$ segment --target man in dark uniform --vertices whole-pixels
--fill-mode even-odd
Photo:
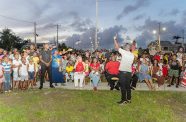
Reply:
[[[51,67],[52,57],[50,49],[49,51],[49,46],[47,43],[43,45],[43,49],[44,48],[40,53],[41,68],[41,74],[40,85],[39,89],[42,89],[43,87],[44,79],[46,71],[47,71],[49,77],[50,83],[50,88],[54,88],[53,84],[52,86],[51,73]]]

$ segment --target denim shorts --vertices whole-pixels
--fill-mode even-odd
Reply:
[[[35,72],[28,72],[29,78],[29,80],[34,80],[34,76]]]

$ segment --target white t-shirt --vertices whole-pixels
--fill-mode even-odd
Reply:
[[[121,71],[132,72],[132,65],[134,60],[134,56],[133,53],[132,53],[128,51],[122,50],[124,49],[119,48],[119,50],[118,50],[121,55],[122,55],[119,69]]]
[[[34,63],[32,64],[29,63],[28,66],[28,71],[30,72],[34,72]]]
[[[23,76],[28,76],[27,68],[27,64],[25,64],[21,63],[20,71],[20,75]]]
[[[12,63],[15,67],[16,65],[16,68],[13,68],[14,73],[15,72],[18,72],[18,67],[21,63],[21,61],[20,60],[16,60],[14,59]]]

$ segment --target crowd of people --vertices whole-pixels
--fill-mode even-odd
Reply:
[[[45,81],[49,81],[49,87],[54,88],[58,85],[68,85],[68,82],[74,82],[74,87],[83,89],[87,82],[91,83],[95,92],[97,90],[100,82],[104,81],[103,76],[107,80],[111,90],[122,90],[122,85],[126,86],[126,84],[122,84],[122,82],[116,82],[119,81],[128,79],[127,86],[131,89],[135,90],[137,82],[145,82],[150,90],[156,90],[167,82],[168,83],[167,87],[170,87],[176,84],[176,89],[180,86],[186,86],[186,67],[184,55],[184,50],[181,46],[176,53],[169,53],[163,54],[162,52],[158,52],[154,55],[150,55],[148,52],[144,52],[140,56],[138,52],[135,40],[132,44],[126,44],[123,48],[128,49],[128,53],[121,48],[115,43],[116,51],[102,50],[97,50],[93,52],[89,51],[78,50],[74,51],[73,49],[64,50],[59,50],[55,47],[51,46],[48,43],[44,44],[42,49],[36,49],[34,45],[31,45],[21,51],[17,50],[16,48],[10,51],[0,48],[0,88],[1,92],[10,92],[15,89],[22,90],[31,89],[37,86],[37,82],[40,82],[39,90],[43,88],[43,84]],[[122,60],[126,60],[127,62],[121,63]],[[125,72],[131,72],[131,78],[129,74]],[[130,67],[130,62],[132,62]]]

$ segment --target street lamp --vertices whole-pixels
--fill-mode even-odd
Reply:
[[[153,34],[156,34],[158,32],[155,30],[153,30]]]
[[[162,30],[165,31],[166,31],[166,27],[163,27]]]
[[[161,23],[158,23],[158,43],[159,51],[161,51],[161,42],[160,44],[161,40],[161,33],[162,31],[166,31],[166,27],[161,28]],[[157,34],[157,31],[155,30],[153,30],[153,34]]]

